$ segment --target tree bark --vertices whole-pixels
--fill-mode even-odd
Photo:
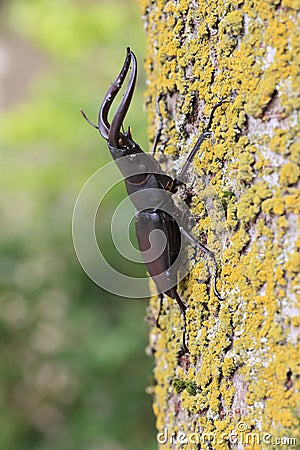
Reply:
[[[194,161],[194,174],[189,177],[194,192],[191,207],[198,220],[193,234],[214,252],[219,266],[218,286],[224,297],[223,301],[218,300],[212,291],[209,276],[209,261],[199,255],[189,275],[180,285],[180,294],[187,306],[187,334],[189,354],[179,356],[183,323],[175,302],[166,297],[159,327],[152,327],[149,347],[155,358],[154,412],[157,420],[159,447],[165,449],[194,448],[221,449],[268,448],[271,443],[279,447],[286,442],[286,448],[299,448],[300,323],[299,314],[300,305],[299,284],[300,255],[299,220],[300,128],[298,119],[300,106],[300,75],[299,0],[218,2],[149,0],[138,0],[142,11],[147,35],[147,52],[145,64],[148,81],[146,103],[149,114],[149,136],[152,141],[160,123],[155,100],[160,96],[159,108],[164,128],[159,140],[157,155],[176,155],[175,169],[179,170],[192,146],[205,127],[213,107],[220,99],[225,101],[215,112],[210,137],[203,143]],[[150,314],[155,318],[160,304],[155,295],[150,302]],[[173,171],[168,162],[166,170]]]

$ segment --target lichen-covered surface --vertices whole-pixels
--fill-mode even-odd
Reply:
[[[299,111],[300,107],[300,69],[299,0],[239,1],[138,0],[144,20],[147,37],[147,51],[145,63],[148,81],[146,104],[149,115],[149,136],[152,140],[160,122],[155,109],[156,99],[161,92],[160,110],[163,117],[163,131],[157,151],[178,156],[179,166],[205,125],[212,107],[221,99],[229,101],[216,110],[212,126],[213,136],[204,142],[194,162],[193,190],[199,195],[193,197],[192,209],[199,219],[193,233],[214,252],[219,263],[220,273],[217,285],[225,298],[222,302],[213,295],[209,280],[209,264],[200,254],[188,278],[180,286],[180,294],[188,305],[187,320],[189,355],[178,356],[181,341],[182,321],[176,304],[170,299],[165,299],[163,313],[160,318],[161,329],[152,327],[149,346],[155,357],[154,409],[161,448],[172,449],[287,448],[300,448],[300,341],[300,250],[299,224],[300,194],[299,189],[300,141]],[[200,195],[205,185],[211,187],[210,203]],[[154,316],[158,310],[157,298],[153,297],[150,307]],[[224,209],[210,207],[219,201]]]

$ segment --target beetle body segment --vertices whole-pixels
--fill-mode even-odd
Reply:
[[[150,262],[148,262],[148,254],[145,263],[150,276],[154,280],[159,292],[164,293],[174,299],[173,288],[177,286],[177,271],[171,269],[172,265],[176,262],[178,266],[181,244],[181,235],[180,230],[176,221],[172,216],[165,211],[159,210],[146,210],[137,213],[135,221],[138,243],[143,256],[152,249],[152,257]],[[165,237],[165,247],[160,246],[159,240],[155,234],[157,230],[161,231]],[[152,232],[153,234],[151,239]]]

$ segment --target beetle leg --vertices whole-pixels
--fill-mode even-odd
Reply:
[[[156,110],[159,117],[160,122],[159,124],[159,128],[155,136],[152,148],[151,155],[154,156],[156,151],[156,148],[162,132],[163,126],[163,118],[161,112],[160,113],[159,103],[164,94],[162,93],[160,93],[156,100]]]
[[[186,307],[182,301],[176,289],[173,289],[174,296],[177,303],[179,307],[183,320],[183,326],[182,345],[182,349],[184,353],[188,353],[189,352],[188,348],[186,344],[186,317],[185,310],[186,312]]]
[[[223,300],[222,296],[220,294],[217,289],[216,285],[217,269],[217,265],[215,257],[213,252],[206,247],[195,239],[193,236],[182,227],[180,227],[180,230],[185,237],[186,237],[195,245],[202,251],[208,255],[212,260],[214,264],[213,285],[213,289],[214,293],[219,300]]]
[[[182,301],[176,289],[172,290],[174,298],[176,301],[179,307],[183,320],[183,326],[182,347],[182,351],[183,353],[187,353],[189,352],[188,348],[186,344],[186,314],[185,316],[186,307]],[[161,293],[159,294],[160,304],[158,315],[156,320],[156,324],[157,328],[161,329],[160,325],[159,324],[159,318],[162,311],[162,310],[164,295],[165,294]]]
[[[159,311],[155,322],[157,327],[158,328],[160,329],[161,328],[159,324],[159,319],[162,311],[163,303],[164,296],[162,292],[161,294],[160,292],[159,297],[160,302]]]
[[[179,180],[183,180],[189,167],[201,145],[206,138],[211,134],[210,129],[212,123],[215,110],[225,102],[226,101],[222,100],[217,103],[213,107],[209,118],[208,123],[204,131],[198,138],[193,148],[189,154],[184,164],[178,177]]]
[[[193,148],[189,154],[178,176],[178,180],[184,180],[184,178],[189,167],[201,145],[206,138],[212,133],[207,131],[200,135],[195,144]]]

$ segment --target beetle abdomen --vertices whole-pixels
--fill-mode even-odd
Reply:
[[[177,286],[177,274],[180,262],[181,234],[176,220],[169,214],[162,210],[147,210],[136,213],[136,229],[139,246],[148,271],[150,275],[154,280],[159,292],[164,293],[173,298],[171,294],[172,288]]]

